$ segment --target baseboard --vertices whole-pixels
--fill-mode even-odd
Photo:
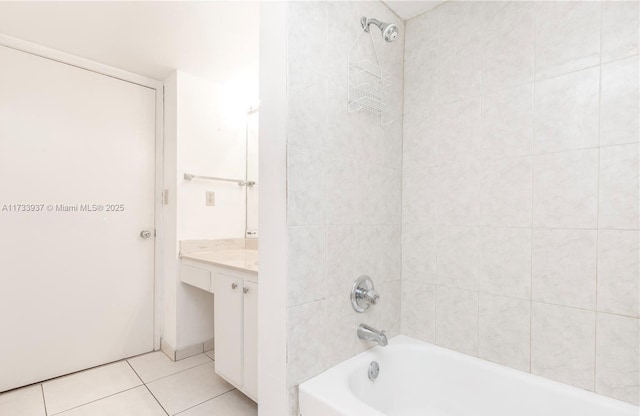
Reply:
[[[207,340],[202,343],[195,344],[185,347],[178,349],[176,349],[168,343],[163,339],[161,339],[160,347],[161,351],[173,361],[177,361],[209,351],[214,348],[214,340],[212,339]]]

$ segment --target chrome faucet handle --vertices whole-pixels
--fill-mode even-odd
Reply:
[[[380,297],[378,293],[374,290],[373,289],[366,291],[364,295],[364,299],[369,303],[375,305],[379,302]]]
[[[362,313],[366,311],[371,305],[379,304],[380,296],[374,289],[374,285],[370,277],[365,275],[363,275],[354,281],[351,293],[351,302],[353,307],[357,312]]]

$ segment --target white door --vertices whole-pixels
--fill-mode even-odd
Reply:
[[[154,229],[155,90],[150,89],[85,70],[0,46],[0,392],[9,389],[153,350],[154,306],[154,238],[142,239],[139,232]]]

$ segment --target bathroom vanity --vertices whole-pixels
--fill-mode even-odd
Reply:
[[[258,339],[258,250],[236,249],[229,249],[182,254],[180,276],[182,282],[214,294],[215,298],[214,306],[215,364],[217,373],[256,402],[258,395],[258,375],[257,371]]]

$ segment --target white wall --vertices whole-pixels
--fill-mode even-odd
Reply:
[[[260,44],[260,116],[259,131],[261,144],[259,148],[259,174],[260,178],[259,197],[260,244],[259,257],[259,360],[259,416],[286,415],[288,407],[287,382],[287,358],[286,267],[287,250],[286,239],[286,140],[287,118],[287,7],[285,2],[267,2],[261,7]]]
[[[183,179],[184,172],[198,175],[224,177],[243,179],[245,174],[246,130],[246,110],[257,94],[251,87],[256,85],[255,79],[246,81],[247,89],[235,89],[239,81],[231,78],[228,84],[213,84],[192,75],[177,71],[165,81],[165,186],[169,191],[169,203],[165,211],[165,226],[167,230],[167,258],[165,264],[165,320],[163,338],[172,348],[179,349],[213,338],[213,295],[179,282],[178,241],[188,239],[206,239],[243,238],[245,223],[245,200],[244,189],[236,184],[198,180],[187,181]],[[214,191],[216,195],[216,206],[205,206],[205,191]]]
[[[402,332],[459,351],[633,403],[640,401],[639,275],[639,63],[638,59],[639,3],[632,2],[447,2],[407,23],[405,59],[405,108],[403,182],[403,271]]]

